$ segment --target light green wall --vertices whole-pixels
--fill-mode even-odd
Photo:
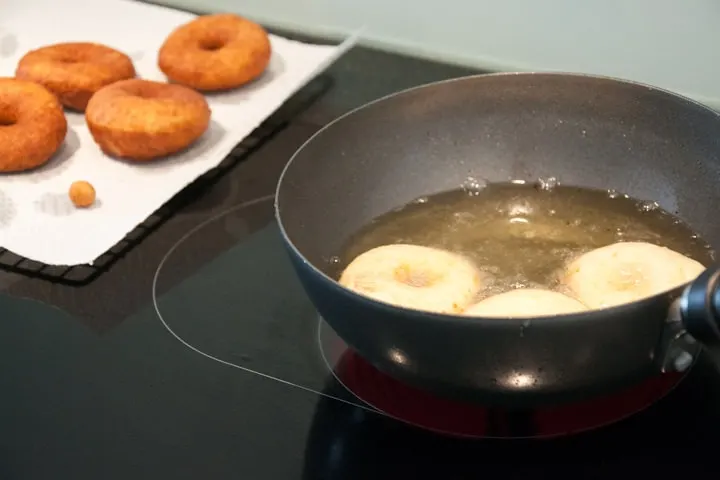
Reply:
[[[200,11],[232,11],[246,15],[271,26],[329,36],[343,35],[365,26],[364,37],[367,44],[415,55],[494,70],[561,70],[612,75],[650,83],[689,95],[720,108],[720,0],[298,0],[153,0],[159,3]]]

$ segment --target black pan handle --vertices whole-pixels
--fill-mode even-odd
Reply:
[[[709,349],[720,349],[720,264],[708,268],[694,281],[687,287],[680,298],[679,304],[681,321],[688,334],[705,347]]]
[[[720,370],[720,265],[715,265],[708,268],[691,283],[685,289],[679,298],[672,302],[668,314],[667,321],[656,357],[660,362],[661,371],[666,372],[670,371],[679,372],[686,371],[695,361],[702,346]]]

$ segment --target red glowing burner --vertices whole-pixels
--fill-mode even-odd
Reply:
[[[601,397],[575,404],[520,411],[510,411],[494,408],[490,408],[438,398],[428,393],[406,385],[380,372],[348,348],[341,356],[335,367],[334,372],[340,382],[355,395],[369,405],[392,417],[417,427],[451,436],[484,438],[548,438],[569,435],[605,426],[626,418],[647,408],[672,390],[682,378],[683,374],[666,374],[616,394]]]

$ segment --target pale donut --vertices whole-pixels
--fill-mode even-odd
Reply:
[[[404,244],[393,244],[374,248],[356,257],[347,267],[342,274],[339,283],[349,289],[373,299],[398,306],[439,313],[460,313],[470,304],[482,285],[481,273],[471,261],[459,255],[435,248]]]
[[[463,314],[468,316],[487,317],[530,317],[566,314],[584,311],[588,308],[578,301],[566,295],[548,290],[527,288],[513,290],[489,297],[466,309]]]
[[[694,280],[705,268],[702,264],[668,248],[642,242],[623,242],[602,247],[580,256],[569,264],[562,276],[562,281],[572,295],[587,306],[594,309],[609,307],[632,302],[664,292]]]

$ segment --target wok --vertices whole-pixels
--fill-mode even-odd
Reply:
[[[469,175],[493,181],[557,176],[565,185],[618,190],[640,199],[654,200],[683,219],[712,245],[720,246],[720,221],[716,215],[720,197],[720,115],[688,99],[649,86],[608,78],[571,74],[515,73],[473,76],[421,86],[374,101],[335,120],[307,141],[287,164],[276,189],[276,215],[290,257],[300,281],[317,310],[338,335],[374,366],[399,380],[446,397],[517,407],[564,402],[610,392],[670,370],[686,370],[703,346],[716,347],[720,341],[720,266],[711,266],[691,285],[636,302],[604,310],[526,320],[458,317],[401,308],[374,301],[342,287],[329,274],[328,258],[339,253],[347,238],[374,218],[419,197],[458,188]]]

